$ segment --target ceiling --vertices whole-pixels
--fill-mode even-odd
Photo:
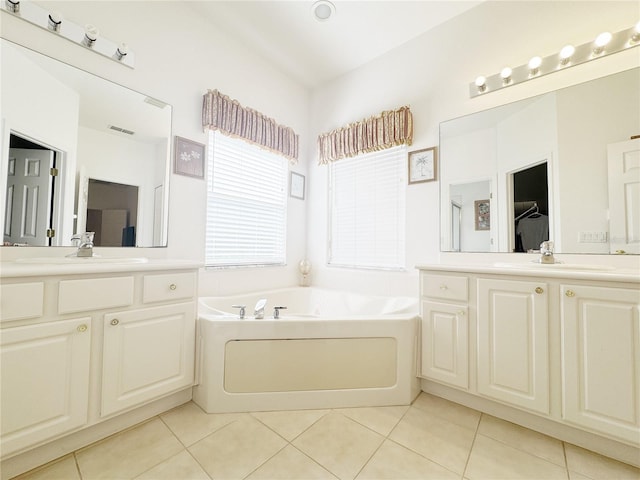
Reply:
[[[206,18],[220,30],[232,37],[273,64],[279,69],[309,88],[314,88],[353,70],[475,6],[483,1],[447,0],[415,0],[411,1],[393,0],[362,1],[352,0],[334,0],[335,12],[327,21],[317,21],[312,14],[313,0],[265,1],[198,1],[186,3],[193,9]]]

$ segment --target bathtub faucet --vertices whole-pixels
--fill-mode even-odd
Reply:
[[[239,310],[239,317],[240,319],[244,319],[245,317],[245,310],[246,306],[244,305],[232,305],[232,308],[238,308]]]
[[[275,319],[279,319],[280,317],[280,310],[284,309],[288,309],[287,308],[286,306],[275,306],[274,309],[273,318]]]
[[[266,299],[260,299],[256,304],[254,310],[254,318],[257,319],[263,319],[264,317],[264,311],[267,301]]]

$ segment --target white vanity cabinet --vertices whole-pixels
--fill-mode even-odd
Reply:
[[[515,405],[545,414],[549,413],[548,286],[545,281],[505,280],[490,278],[477,278],[477,389],[480,394]]]
[[[118,422],[118,415],[191,387],[194,377],[197,269],[189,264],[161,261],[137,266],[82,266],[45,266],[39,270],[35,265],[3,267],[0,295],[1,415],[0,447],[3,459],[71,433],[97,425],[106,420]]]
[[[70,320],[54,321],[32,325],[3,329],[0,334],[1,390],[0,415],[2,453],[7,454],[79,427],[87,423],[91,332],[91,318],[85,317]]]
[[[465,389],[469,388],[469,305],[468,277],[424,273],[421,277],[421,340],[422,344],[421,359],[421,373],[424,377]]]
[[[639,455],[640,435],[640,278],[635,271],[614,272],[583,269],[573,273],[569,267],[544,270],[543,266],[516,268],[435,265],[420,267],[421,297],[421,373],[423,390],[515,422],[585,447],[630,462]]]
[[[562,284],[561,289],[562,356],[563,418],[567,421],[594,431],[609,433],[623,439],[637,443],[640,439],[640,291],[636,289],[597,287],[573,284]]]

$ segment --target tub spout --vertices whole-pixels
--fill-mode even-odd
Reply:
[[[275,319],[279,319],[280,317],[280,310],[284,309],[288,309],[287,308],[286,306],[275,306],[274,309],[273,318]]]
[[[257,319],[263,319],[264,317],[264,311],[267,301],[266,299],[260,299],[256,304],[254,310],[254,318]]]

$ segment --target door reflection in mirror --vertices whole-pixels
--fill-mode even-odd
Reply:
[[[514,224],[514,234],[513,239],[514,245],[513,252],[520,252],[538,251],[543,241],[549,240],[549,212],[547,161],[538,165],[520,170],[512,173]]]
[[[135,237],[137,225],[138,199],[138,186],[128,185],[94,179],[89,179],[86,224],[87,231],[95,232],[94,246],[123,246],[135,246]]]

